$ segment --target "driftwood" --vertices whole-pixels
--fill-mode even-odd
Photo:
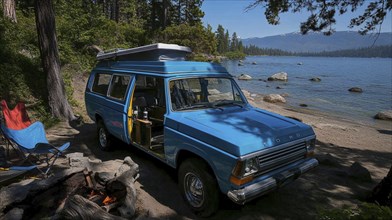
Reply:
[[[98,218],[102,220],[123,220],[124,218],[117,216],[111,214],[102,209],[100,206],[95,203],[90,201],[79,195],[75,195],[68,198],[65,204],[63,209],[54,217],[54,219],[77,220],[97,219]]]
[[[93,179],[91,178],[91,174],[87,168],[86,167],[83,171],[84,177],[85,175],[86,183],[87,187],[91,189],[95,189],[95,184],[93,183]]]
[[[121,204],[118,202],[113,202],[113,203],[103,206],[100,207],[106,211],[106,212],[110,212],[112,209],[116,208]]]
[[[133,162],[129,157],[124,159],[124,163],[119,167],[115,173],[109,174],[105,172],[98,176],[100,180],[98,182],[105,185],[105,189],[106,195],[112,197],[116,200],[112,203],[101,206],[95,202],[99,201],[102,197],[101,195],[97,196],[93,196],[87,199],[79,195],[75,195],[68,198],[65,202],[63,207],[57,213],[55,219],[96,219],[98,215],[100,219],[131,219],[134,217],[136,208],[135,208],[137,196],[135,187],[134,185],[135,179],[138,175],[138,165]],[[97,187],[95,181],[95,179],[91,178],[91,174],[86,168],[83,173],[85,178],[87,187],[93,190]],[[116,209],[121,216],[121,217],[112,215],[109,212]],[[110,180],[110,176],[113,178]]]
[[[136,190],[134,185],[134,181],[135,181],[133,177],[135,175],[135,171],[131,169],[123,173],[112,181],[110,181],[107,185],[107,193],[112,195],[116,197],[117,199],[122,201],[121,206],[117,208],[122,217],[129,219],[133,217],[135,213],[136,207],[135,209],[136,199]],[[120,197],[122,196],[123,198]]]

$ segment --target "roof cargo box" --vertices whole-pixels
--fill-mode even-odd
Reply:
[[[108,59],[114,59],[120,61],[154,61],[177,60],[185,60],[186,56],[191,53],[191,49],[189,47],[181,46],[174,44],[168,44],[159,43],[134,48],[128,49],[117,49],[114,51],[104,52],[97,54],[97,60],[100,61]]]

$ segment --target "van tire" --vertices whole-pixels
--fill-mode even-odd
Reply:
[[[97,125],[98,145],[101,150],[106,151],[110,151],[112,146],[113,140],[112,136],[108,132],[102,120],[99,120],[97,124]]]
[[[216,212],[219,206],[219,190],[217,182],[213,174],[209,172],[210,168],[203,160],[196,158],[192,158],[184,161],[180,166],[178,174],[178,179],[180,191],[184,199],[188,205],[198,216],[202,217],[206,217],[210,216]]]

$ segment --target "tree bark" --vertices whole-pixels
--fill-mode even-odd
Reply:
[[[388,206],[392,208],[392,165],[386,177],[384,177],[382,181],[373,189],[371,196],[369,200],[372,202],[375,202],[379,204],[379,205]]]
[[[64,83],[61,75],[60,68],[59,52],[58,51],[55,24],[55,17],[51,0],[35,0],[35,9],[36,25],[37,29],[39,46],[41,57],[42,65],[44,72],[47,76],[48,100],[49,106],[51,110],[51,114],[56,118],[72,120],[76,118],[75,117],[66,97]]]
[[[17,23],[17,20],[15,6],[15,0],[3,0],[3,13],[4,17],[5,17],[9,18],[12,22]]]

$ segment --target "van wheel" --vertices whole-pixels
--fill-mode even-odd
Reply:
[[[207,217],[213,214],[217,211],[219,203],[219,191],[216,180],[212,174],[208,172],[209,168],[207,164],[203,161],[199,159],[194,158],[184,161],[180,166],[178,175],[180,192],[190,208],[200,217]]]
[[[111,135],[108,133],[106,128],[102,120],[99,120],[97,124],[97,128],[98,140],[99,148],[104,151],[109,151],[111,147],[113,141]]]

